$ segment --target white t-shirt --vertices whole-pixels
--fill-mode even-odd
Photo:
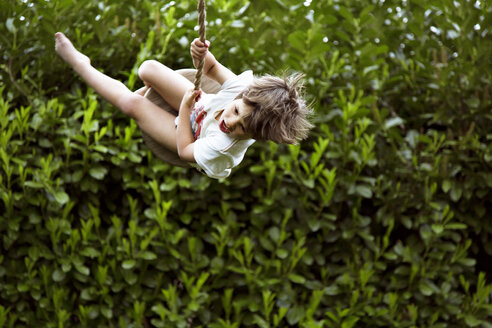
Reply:
[[[255,141],[254,139],[245,139],[243,140],[231,138],[220,130],[219,123],[215,118],[217,111],[221,110],[234,101],[238,94],[254,81],[252,70],[248,70],[239,75],[224,82],[219,92],[215,95],[209,95],[205,107],[207,114],[203,121],[199,137],[194,144],[194,157],[197,164],[209,177],[216,178],[224,178],[229,176],[232,168],[241,163],[247,150]]]

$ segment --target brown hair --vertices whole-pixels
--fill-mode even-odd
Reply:
[[[268,75],[254,79],[254,82],[239,94],[237,98],[242,98],[245,104],[253,107],[252,112],[245,118],[246,130],[256,140],[269,140],[279,143],[297,144],[301,140],[307,137],[309,131],[313,126],[308,119],[312,112],[310,108],[305,102],[301,94],[302,86],[301,80],[304,76],[301,74],[294,74],[290,76],[281,78]]]

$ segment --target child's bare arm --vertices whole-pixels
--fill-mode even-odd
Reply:
[[[179,110],[179,118],[178,125],[176,131],[176,138],[177,148],[178,154],[182,160],[189,162],[195,162],[194,155],[194,140],[193,135],[191,130],[190,113],[195,103],[201,95],[201,90],[196,91],[190,88],[183,97]]]
[[[204,57],[204,66],[203,71],[205,75],[211,78],[216,81],[222,85],[227,80],[236,76],[235,74],[216,60],[213,54],[208,51],[210,43],[208,40],[206,43],[201,42],[198,38],[192,42],[190,50],[195,68],[197,67],[200,59]]]

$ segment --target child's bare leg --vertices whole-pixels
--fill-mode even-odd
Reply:
[[[76,50],[68,38],[62,33],[59,32],[55,34],[56,40],[55,50],[84,80],[89,85],[100,95],[115,106],[123,110],[121,106],[121,100],[127,95],[132,92],[122,83],[100,72],[91,65],[88,57]]]
[[[150,101],[141,95],[142,90],[138,93],[134,93],[130,90],[122,83],[100,72],[91,66],[89,58],[75,49],[71,42],[61,32],[55,34],[56,40],[56,44],[55,48],[57,52],[84,80],[89,85],[100,95],[115,106],[131,117],[136,120],[142,130],[149,134],[152,138],[165,146],[171,150],[176,151],[176,133],[174,121],[174,116],[161,109]]]
[[[138,73],[140,78],[158,92],[171,107],[178,111],[183,97],[186,91],[193,87],[193,83],[178,73],[157,61],[153,60],[146,60],[140,67]]]

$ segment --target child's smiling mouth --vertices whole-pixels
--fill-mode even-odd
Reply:
[[[228,134],[231,132],[227,125],[226,126],[225,120],[222,120],[219,125],[220,130],[225,133]]]

